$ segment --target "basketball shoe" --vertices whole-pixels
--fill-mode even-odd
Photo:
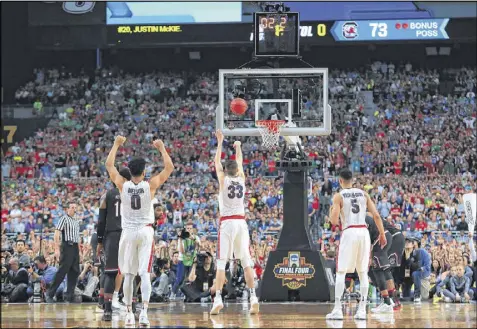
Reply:
[[[259,312],[259,302],[257,297],[255,296],[251,296],[250,299],[250,314],[258,314]]]
[[[358,306],[356,313],[354,317],[354,319],[359,320],[366,320],[367,315],[366,312],[366,302],[361,301]]]
[[[210,312],[210,315],[216,315],[220,313],[220,311],[223,307],[223,303],[222,298],[219,294],[219,296],[215,295],[213,306]]]
[[[326,320],[343,320],[343,314],[341,304],[335,304],[335,306],[332,311],[332,312],[326,315]]]

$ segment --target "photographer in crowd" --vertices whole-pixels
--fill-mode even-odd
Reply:
[[[83,266],[83,269],[78,278],[78,281],[76,291],[81,292],[82,297],[83,301],[89,301],[91,300],[96,287],[99,282],[98,271],[98,267],[93,266],[93,261],[87,260]]]
[[[179,262],[177,266],[176,280],[173,287],[173,291],[171,297],[174,298],[178,288],[182,285],[184,279],[188,277],[191,271],[194,259],[196,255],[198,247],[200,246],[200,238],[194,234],[193,222],[188,222],[185,226],[185,228],[178,232]]]
[[[226,285],[226,287],[229,292],[227,296],[228,299],[234,299],[241,298],[247,300],[248,296],[248,292],[245,288],[246,286],[245,279],[245,275],[243,267],[241,265],[240,260],[235,260],[229,262],[226,267],[226,277],[228,282]]]
[[[156,276],[153,280],[152,287],[152,291],[150,299],[153,302],[164,302],[168,301],[168,297],[170,293],[169,287],[175,280],[175,274],[171,275],[169,260],[162,258],[160,258],[155,261],[153,268],[153,276]],[[178,258],[178,252],[175,257]]]
[[[183,286],[181,289],[185,296],[185,302],[196,302],[203,301],[210,296],[215,295],[215,289],[214,285],[215,277],[215,267],[213,263],[213,257],[211,253],[206,251],[200,251],[195,258],[188,278],[189,284]]]
[[[27,270],[30,275],[28,293],[30,297],[33,293],[33,289],[34,283],[39,282],[43,291],[46,291],[50,286],[54,279],[57,272],[57,268],[53,266],[49,266],[44,256],[37,256],[34,260],[35,268],[30,266]]]
[[[23,264],[20,264],[17,258],[14,257],[9,260],[8,266],[2,266],[2,276],[6,275],[5,276],[5,280],[1,290],[2,297],[7,297],[10,303],[20,302],[25,302],[29,299],[27,292],[28,285],[29,281],[29,275],[27,270]],[[29,264],[24,264],[28,267],[32,265]]]

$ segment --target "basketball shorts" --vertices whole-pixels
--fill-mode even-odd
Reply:
[[[369,258],[371,249],[371,245],[369,233],[365,225],[361,227],[351,227],[344,230],[341,237],[338,251],[337,264],[337,272],[355,273],[355,271],[362,272],[367,272],[369,265]]]
[[[241,260],[243,269],[249,266],[253,266],[251,259],[249,247],[250,242],[248,226],[245,220],[241,219],[230,219],[220,222],[218,237],[217,259],[222,260],[226,262],[233,258]],[[244,264],[245,262],[249,264]]]
[[[121,235],[121,231],[113,231],[107,233],[104,240],[105,267],[104,270],[106,273],[111,272],[118,272],[118,258],[119,246]]]
[[[388,256],[389,262],[391,267],[400,267],[401,265],[403,254],[405,247],[405,238],[403,234],[399,232],[398,232],[393,235],[392,242],[390,249],[388,251]]]
[[[373,243],[372,252],[372,266],[373,270],[380,270],[378,269],[384,270],[390,267],[388,256],[388,251],[390,250],[392,243],[392,235],[387,231],[385,232],[387,243],[382,249],[380,245],[379,240],[380,239],[376,239]]]
[[[154,240],[154,231],[152,226],[145,226],[138,229],[123,229],[119,243],[119,248],[118,261],[119,269],[122,274],[127,274],[140,275],[146,273],[151,273],[153,260]]]

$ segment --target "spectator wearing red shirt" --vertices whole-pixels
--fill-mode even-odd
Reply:
[[[415,225],[416,232],[417,231],[426,231],[427,229],[427,222],[425,221],[423,215],[419,216],[418,220]]]
[[[400,164],[402,163],[398,160],[394,162],[394,173],[400,175],[401,173],[402,164]]]
[[[397,203],[394,203],[390,211],[390,213],[393,219],[397,218],[396,217],[401,215],[401,209]]]

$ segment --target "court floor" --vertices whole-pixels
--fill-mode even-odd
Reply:
[[[175,302],[164,304],[151,304],[148,313],[152,328],[227,328],[234,327],[267,328],[373,328],[381,327],[394,328],[476,328],[476,304],[466,304],[422,303],[421,305],[405,304],[401,310],[389,315],[374,316],[368,313],[368,321],[355,321],[352,316],[356,307],[355,303],[345,305],[345,321],[326,321],[325,316],[332,309],[333,305],[329,303],[263,303],[260,310],[260,314],[251,316],[247,312],[249,304],[233,303],[227,303],[220,315],[212,316],[208,314],[212,304],[185,304],[181,302]],[[1,304],[1,328],[111,328],[124,327],[124,315],[114,315],[112,322],[101,322],[102,313],[96,312],[96,304],[62,304]]]

